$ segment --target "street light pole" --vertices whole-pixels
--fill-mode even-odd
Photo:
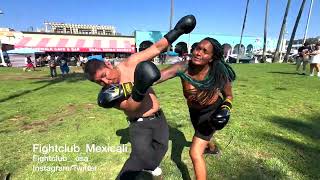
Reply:
[[[173,15],[174,11],[174,0],[170,0],[170,23],[169,32],[172,28]],[[172,44],[170,45],[169,45],[167,49],[167,53],[165,57],[165,61],[164,59],[165,63],[167,61],[169,56],[169,52],[171,48]],[[164,63],[163,61],[162,63]]]

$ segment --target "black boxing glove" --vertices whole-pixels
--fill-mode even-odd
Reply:
[[[196,20],[194,16],[192,15],[187,15],[180,19],[174,28],[174,29],[171,30],[165,35],[164,36],[170,44],[171,44],[183,34],[187,34],[189,33],[195,28],[196,24]]]
[[[133,84],[129,82],[128,83],[118,84],[111,84],[110,86],[104,87],[101,89],[98,95],[97,101],[99,106],[105,108],[111,108],[115,106],[118,100],[124,98],[128,97],[131,93]]]
[[[143,99],[149,87],[152,86],[153,83],[160,79],[161,75],[159,70],[154,63],[153,63],[149,61],[145,61],[138,63],[138,64],[135,69],[134,76],[134,85],[132,91],[132,99],[137,102],[141,102]]]
[[[226,99],[217,110],[211,117],[209,121],[210,121],[210,123],[215,130],[221,130],[228,122],[230,118],[230,113],[232,106],[232,101],[230,99]]]

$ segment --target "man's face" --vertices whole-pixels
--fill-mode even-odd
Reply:
[[[106,66],[96,71],[96,73],[93,79],[93,81],[97,83],[102,86],[107,86],[111,84],[114,84],[119,83],[120,78],[120,74],[117,69],[115,69],[109,62],[105,62]]]

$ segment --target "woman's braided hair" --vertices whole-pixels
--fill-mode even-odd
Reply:
[[[232,82],[236,79],[236,75],[234,71],[231,67],[231,66],[226,63],[225,62],[223,58],[223,48],[221,44],[215,39],[213,38],[207,37],[202,40],[206,40],[208,41],[212,44],[213,48],[213,54],[212,59],[214,60],[209,63],[210,67],[210,70],[208,74],[205,79],[200,81],[198,80],[193,79],[189,76],[183,73],[178,73],[179,76],[185,80],[191,83],[192,85],[201,90],[210,89],[223,89],[223,88],[228,81]]]

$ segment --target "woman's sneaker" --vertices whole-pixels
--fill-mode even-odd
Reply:
[[[218,147],[218,146],[215,145],[215,146],[214,150],[212,150],[208,147],[204,150],[204,154],[211,154],[215,156],[220,157],[222,153]]]

